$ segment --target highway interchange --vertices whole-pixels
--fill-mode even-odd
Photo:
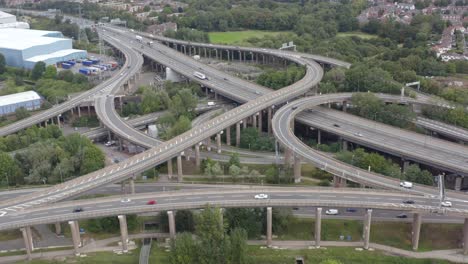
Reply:
[[[292,120],[302,111],[318,105],[349,100],[351,94],[336,94],[315,96],[293,101],[289,101],[302,95],[318,84],[323,74],[322,67],[314,61],[348,67],[349,64],[318,56],[291,52],[252,48],[227,47],[232,50],[261,53],[284,58],[306,67],[306,73],[303,79],[290,86],[274,91],[234,77],[189,58],[170,48],[156,42],[153,47],[142,46],[134,40],[134,33],[107,27],[101,33],[106,41],[125,54],[126,62],[120,73],[104,83],[83,94],[40,114],[0,129],[0,135],[6,135],[58,116],[62,113],[79,105],[80,101],[94,99],[97,114],[105,126],[120,137],[149,149],[122,162],[56,186],[11,199],[3,200],[0,204],[0,230],[29,226],[36,224],[57,222],[95,217],[156,211],[200,208],[209,203],[220,207],[319,206],[374,208],[432,214],[436,212],[452,216],[468,217],[468,205],[465,194],[450,192],[448,196],[453,202],[453,208],[440,208],[437,189],[418,185],[411,191],[395,193],[371,189],[340,189],[265,188],[217,190],[134,195],[130,203],[122,203],[120,197],[101,198],[90,200],[78,200],[51,204],[109,184],[119,182],[175,157],[182,155],[186,150],[223,130],[244,120],[269,107],[289,102],[286,106],[279,109],[273,119],[273,130],[278,141],[305,160],[335,175],[370,186],[388,189],[399,189],[398,180],[355,168],[347,164],[339,162],[308,147],[295,137],[290,126]],[[166,142],[155,140],[138,131],[117,115],[113,97],[124,84],[137,75],[143,62],[140,53],[203,85],[212,89],[225,97],[244,104],[195,126],[190,130]],[[414,144],[401,156],[410,157],[414,147],[422,150],[412,158],[423,158],[430,163],[461,173],[467,173],[465,165],[467,154],[466,148],[453,144],[447,145],[431,138],[429,147],[419,139],[412,140],[415,134],[398,131],[398,136],[378,130],[382,125],[365,131],[348,120],[344,122],[337,116],[315,119],[321,116],[306,112],[297,116],[305,124],[312,119],[311,125],[326,130],[336,133],[362,145],[378,142],[374,146],[381,147],[392,137],[398,141],[403,138]],[[202,81],[192,76],[192,72],[201,70],[211,79]],[[268,192],[271,196],[265,200],[254,200],[253,195],[260,192]],[[207,48],[226,48],[225,46],[191,43],[191,45]],[[401,204],[402,200],[409,197],[418,201],[415,205]],[[347,127],[346,131],[337,131],[330,122],[340,122],[340,126]],[[160,41],[188,45],[188,42],[159,38]],[[382,96],[386,99],[418,103],[409,98],[393,98]],[[157,198],[159,204],[151,206],[145,203],[152,198]],[[77,205],[86,209],[79,213],[71,213]],[[355,133],[366,133],[366,141]]]

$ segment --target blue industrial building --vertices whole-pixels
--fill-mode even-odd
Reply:
[[[28,110],[36,110],[41,107],[42,99],[36,92],[32,91],[28,91],[26,92],[12,94],[4,96],[0,96],[0,116],[7,115],[14,113],[17,108],[23,107]]]
[[[32,69],[37,62],[42,61],[48,65],[52,65],[58,62],[76,59],[82,59],[87,57],[87,52],[83,50],[72,49],[72,40],[64,37],[61,32],[55,31],[48,31],[13,28],[0,28],[0,53],[4,55],[8,66],[30,69]]]

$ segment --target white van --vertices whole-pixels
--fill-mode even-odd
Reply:
[[[400,183],[400,187],[411,189],[413,187],[413,183],[406,181],[401,181]]]
[[[338,209],[329,209],[325,211],[326,215],[338,215],[339,213]]]
[[[207,105],[210,106],[214,106],[215,104],[215,102],[208,102]]]

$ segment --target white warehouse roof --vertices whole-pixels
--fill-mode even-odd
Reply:
[[[12,23],[16,22],[16,16],[2,11],[0,11],[0,23]]]
[[[16,28],[0,28],[0,47],[9,49],[18,50],[23,50],[35,46],[52,44],[62,39],[64,39],[62,33],[58,31],[51,31],[35,30]]]
[[[18,103],[41,99],[41,98],[36,92],[32,91],[29,91],[25,92],[18,93],[2,96],[0,96],[0,106],[10,105]]]

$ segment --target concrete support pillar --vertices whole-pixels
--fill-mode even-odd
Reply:
[[[252,126],[255,128],[257,128],[257,114],[255,114],[251,117],[252,119]]]
[[[285,162],[285,164],[288,168],[291,164],[291,159],[292,153],[291,149],[290,149],[287,147],[285,147],[285,154],[284,158]]]
[[[315,221],[315,246],[316,248],[320,248],[321,236],[321,224],[322,208],[316,208]]]
[[[247,121],[248,120],[244,119],[242,125],[243,125],[243,129],[246,129],[247,127]]]
[[[240,135],[241,133],[240,128],[241,124],[239,122],[237,123],[236,124],[236,146],[239,147],[240,147]]]
[[[215,90],[214,95],[214,99],[217,100],[218,100],[218,94]]]
[[[57,125],[60,129],[61,127],[60,116],[61,115],[57,116]]]
[[[78,117],[81,117],[81,113],[80,106],[78,106],[77,109],[78,113]]]
[[[341,187],[341,178],[335,175],[333,177],[333,185],[336,189],[337,188]]]
[[[126,188],[125,184],[126,186],[125,181],[122,181],[121,184],[121,192],[122,194],[126,194],[126,190],[124,189]]]
[[[22,233],[23,238],[25,245],[26,252],[27,254],[28,260],[31,260],[32,258],[32,254],[31,256],[33,249],[32,238],[32,234],[29,226],[25,227],[20,229]]]
[[[79,229],[77,231],[78,223],[77,221],[69,221],[68,224],[69,222],[71,232],[74,249],[75,255],[79,255],[79,249],[81,242],[80,236]]]
[[[91,114],[91,109],[90,105],[87,106],[88,112],[88,116],[92,115]]]
[[[421,223],[422,222],[420,213],[414,213],[413,215],[412,234],[412,247],[413,251],[417,251],[418,249],[420,235]]]
[[[211,151],[211,139],[209,136],[206,140],[206,145],[207,151]]]
[[[238,51],[239,55],[239,61],[242,62],[242,55],[241,51]]]
[[[172,162],[172,158],[167,161],[167,162],[168,178],[171,179],[173,175]]]
[[[299,183],[301,180],[301,160],[299,156],[295,155],[294,158],[294,181],[295,183]]]
[[[371,223],[372,209],[367,209],[365,216],[364,223],[363,234],[364,244],[363,246],[365,250],[369,249],[369,243],[370,235]]]
[[[217,133],[216,136],[217,152],[217,153],[221,153],[221,133]]]
[[[261,133],[263,129],[262,130],[263,119],[262,121],[263,117],[263,111],[260,111],[258,115],[258,129],[260,133]]]
[[[171,239],[174,239],[176,234],[175,224],[175,220],[173,211],[169,211],[167,212],[169,224],[169,231]]]
[[[226,130],[226,144],[229,146],[231,146],[231,127],[227,127]]]
[[[347,101],[343,101],[342,108],[343,112],[347,112]]]
[[[267,110],[267,118],[268,120],[267,124],[268,134],[271,135],[272,133],[272,109],[269,107]]]
[[[348,142],[346,140],[342,139],[342,149],[343,151],[347,151],[348,149]]]
[[[465,218],[464,222],[463,235],[463,253],[464,255],[468,255],[468,218]]]
[[[407,172],[406,171],[410,164],[408,160],[403,159],[403,172]]]
[[[61,224],[60,222],[56,222],[55,225],[55,232],[58,237],[59,234],[60,236],[62,232],[61,228]]]
[[[266,233],[267,241],[267,246],[270,247],[272,246],[272,207],[267,207],[267,228]]]
[[[135,186],[134,179],[133,177],[129,179],[130,184],[130,188],[132,196],[134,193],[135,195]]]
[[[227,58],[229,62],[231,60],[230,55],[230,54],[229,50],[225,50],[227,51]]]
[[[458,175],[455,179],[455,183],[454,188],[456,191],[460,191],[461,189],[463,178],[459,176]]]
[[[128,233],[126,217],[125,215],[118,215],[118,218],[120,226],[121,235],[122,251],[125,253],[129,252],[128,251]]]
[[[317,144],[321,144],[321,130],[317,129]]]
[[[195,147],[195,162],[197,167],[201,166],[200,165],[200,148],[199,144],[196,144]]]
[[[177,164],[178,182],[182,182],[183,175],[182,166],[182,157],[183,156],[179,155],[177,157]]]

